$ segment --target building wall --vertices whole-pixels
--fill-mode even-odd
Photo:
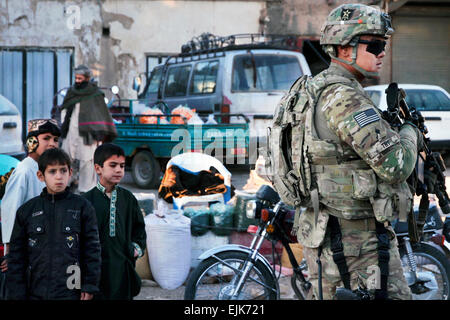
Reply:
[[[261,32],[283,34],[296,34],[309,38],[318,39],[322,23],[331,10],[348,1],[344,0],[190,0],[168,0],[164,1],[144,0],[0,0],[0,47],[58,47],[73,48],[75,66],[82,63],[91,66],[101,86],[120,85],[122,98],[134,98],[137,94],[130,88],[133,76],[146,71],[146,53],[175,53],[180,51],[181,45],[204,32],[208,32],[223,36],[231,34]],[[392,11],[405,4],[407,0],[353,0],[356,2],[387,7]],[[391,45],[388,45],[380,82],[384,83],[392,80],[392,62]],[[79,9],[78,21],[77,14],[72,12],[73,7]]]
[[[335,8],[346,3],[360,3],[368,5],[375,5],[384,8],[386,1],[380,0],[326,0],[322,1],[300,0],[283,0],[276,2],[267,2],[267,15],[265,28],[268,33],[285,34],[295,34],[309,38],[318,40],[320,37],[321,26],[330,12]],[[390,45],[388,44],[384,61],[384,67],[380,74],[380,83],[390,82],[391,74],[391,56]],[[373,84],[373,81],[365,81],[365,84]]]
[[[74,51],[74,65],[85,64],[93,68],[101,86],[119,85],[121,97],[134,98],[136,94],[131,88],[132,78],[140,72],[146,72],[146,53],[157,52],[179,52],[183,44],[204,32],[208,32],[218,35],[225,35],[241,33],[258,33],[260,12],[265,6],[265,1],[184,1],[118,0],[76,0],[68,1],[46,0],[0,0],[0,47],[72,47]],[[79,14],[73,12],[72,8],[79,9]]]

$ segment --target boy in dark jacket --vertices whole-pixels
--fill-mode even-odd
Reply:
[[[122,148],[114,144],[106,143],[96,149],[94,155],[94,163],[99,179],[98,185],[83,195],[93,204],[97,217],[102,253],[102,267],[100,287],[100,294],[95,298],[113,300],[130,300],[140,292],[141,280],[135,269],[136,258],[143,256],[146,246],[146,236],[144,219],[136,199],[131,192],[117,185],[124,176],[125,156]]]
[[[38,164],[39,168],[38,176],[46,185],[40,196],[33,198],[22,205],[17,212],[10,243],[10,252],[8,262],[7,286],[9,294],[8,298],[15,300],[42,300],[90,300],[98,289],[100,275],[101,257],[97,223],[94,209],[90,203],[80,196],[73,194],[68,191],[67,185],[72,172],[68,155],[62,149],[51,149],[44,152],[39,159]]]

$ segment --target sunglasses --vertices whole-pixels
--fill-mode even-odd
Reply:
[[[370,40],[372,41],[364,40],[358,40],[358,43],[368,44],[367,45],[366,51],[371,53],[377,56],[382,52],[384,51],[386,45],[386,41],[382,40]]]

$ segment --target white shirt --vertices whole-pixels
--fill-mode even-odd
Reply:
[[[45,183],[40,181],[37,176],[38,164],[35,160],[30,157],[27,157],[19,163],[11,175],[6,185],[5,192],[1,202],[1,217],[2,239],[2,243],[9,243],[14,225],[17,209],[27,201],[39,195],[45,186]]]

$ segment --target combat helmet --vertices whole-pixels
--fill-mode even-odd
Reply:
[[[373,72],[369,72],[356,65],[356,53],[359,36],[364,35],[377,35],[387,38],[395,31],[392,27],[390,16],[379,9],[375,7],[361,4],[344,4],[331,11],[321,29],[321,34],[320,43],[323,47],[324,51],[334,59],[353,66],[364,75],[368,77],[378,76],[378,73]],[[352,62],[337,58],[333,45],[339,45],[343,46],[348,45],[353,46]]]

